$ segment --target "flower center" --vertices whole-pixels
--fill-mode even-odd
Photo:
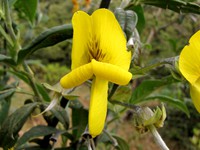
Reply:
[[[91,37],[91,39],[88,43],[88,45],[87,43],[88,49],[89,61],[91,62],[92,59],[94,59],[98,61],[104,60],[103,59],[105,56],[105,54],[103,54],[102,49],[100,47],[100,43],[98,39],[97,39],[95,35],[92,39]]]

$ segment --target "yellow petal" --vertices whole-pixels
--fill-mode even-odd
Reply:
[[[200,31],[198,31],[191,37],[189,41],[189,45],[185,46],[182,51],[180,55],[179,62],[179,68],[184,77],[192,84],[193,84],[197,81],[200,76]]]
[[[74,13],[72,20],[73,28],[73,38],[72,55],[72,69],[74,69],[89,62],[88,49],[88,42],[91,38],[92,30],[91,17],[86,13],[82,11],[76,11],[78,12]]]
[[[100,134],[102,131],[104,127],[107,111],[107,99],[108,85],[108,81],[105,80],[101,78],[97,77],[96,76],[93,80],[91,94],[90,104],[89,113],[89,131],[92,136],[93,137],[94,137]]]
[[[110,64],[101,62],[99,62],[93,59],[92,62],[92,66],[94,75],[102,78],[109,81],[120,85],[124,85],[128,84],[132,77],[132,74],[129,72],[115,65]]]
[[[92,68],[92,64],[90,63],[85,65],[84,65],[77,68],[73,70],[69,73],[63,77],[61,78],[60,83],[62,87],[68,89],[66,88],[71,88],[79,85],[91,78],[93,74]]]
[[[113,13],[110,11],[106,9],[98,9],[92,14],[93,32],[94,30],[93,35],[94,39],[98,42],[99,46],[97,50],[101,51],[98,53],[101,53],[101,57],[97,59],[96,60],[109,63],[114,64],[123,68],[128,71],[131,59],[131,53],[126,50],[126,40],[123,32],[120,26]]]
[[[200,87],[198,86],[191,85],[190,88],[190,94],[194,105],[198,112],[200,112]]]

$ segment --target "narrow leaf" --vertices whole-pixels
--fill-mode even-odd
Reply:
[[[16,89],[12,88],[11,89],[7,89],[2,91],[0,91],[0,101],[5,99],[6,98],[10,96],[14,93]]]
[[[39,83],[36,83],[36,86],[39,92],[42,96],[45,101],[50,102],[51,100],[51,98],[50,98],[48,93],[46,89]]]
[[[111,135],[117,140],[118,146],[115,148],[118,150],[129,150],[130,149],[128,144],[125,140],[118,136],[115,135]]]
[[[0,63],[5,63],[6,64],[15,66],[16,64],[14,60],[12,58],[5,55],[0,54]]]
[[[55,128],[52,127],[39,125],[40,126],[36,126],[32,128],[28,131],[24,133],[22,137],[19,139],[16,145],[16,148],[18,148],[22,146],[27,142],[35,138],[48,135],[59,132],[59,130]]]
[[[124,10],[125,9],[120,8],[116,8],[114,13],[116,18],[118,21],[120,25],[123,30],[125,29],[126,19],[125,21],[126,15],[126,14]]]
[[[0,125],[1,127],[4,121],[7,117],[9,113],[9,109],[11,104],[11,97],[8,97],[4,100],[0,100]]]
[[[27,119],[30,115],[37,105],[37,103],[29,103],[31,104],[27,104],[21,107],[11,114],[4,122],[0,130],[0,147],[2,147],[6,149],[14,146],[14,145],[18,138],[18,133],[23,126]]]
[[[131,10],[127,10],[126,13],[126,19],[125,32],[128,40],[129,38],[130,40],[130,36],[131,37],[133,32],[136,27],[138,21],[138,17],[136,13],[135,12]]]
[[[72,110],[72,124],[74,128],[73,133],[72,133],[76,140],[78,140],[84,132],[86,128],[88,121],[88,111],[84,109],[78,101],[74,100],[75,101],[71,101]],[[81,107],[77,108],[76,105],[78,106],[78,105]],[[78,103],[78,104],[74,104],[74,106],[72,103]]]
[[[20,63],[28,56],[37,50],[39,50],[39,49],[54,45],[67,39],[68,39],[72,38],[73,32],[72,26],[69,24],[67,25],[57,26],[49,29],[45,31],[42,33],[37,37],[27,46],[19,51],[18,58],[18,63]]]
[[[58,92],[56,93],[61,93],[62,89],[61,85],[59,84],[61,83],[58,83],[52,86],[47,83],[43,83],[42,85],[47,89],[53,91]]]
[[[69,128],[69,117],[68,113],[65,109],[60,106],[56,105],[53,109],[50,110],[55,117],[62,123],[66,130]]]
[[[189,111],[185,103],[184,102],[184,101],[178,99],[163,95],[157,95],[155,96],[151,96],[146,98],[139,102],[144,102],[151,101],[156,99],[163,102],[167,103],[179,109],[185,113],[186,113],[189,118],[190,114]]]
[[[145,26],[145,22],[146,24],[145,20],[143,8],[141,5],[131,5],[127,7],[126,10],[130,10],[134,11],[137,15],[138,20],[137,23],[136,27],[140,34],[142,32]]]
[[[166,9],[169,9],[176,12],[181,13],[191,13],[200,14],[200,5],[196,4],[198,3],[186,2],[182,0],[168,0],[164,1],[158,0],[140,0],[139,3],[142,4],[150,5]]]
[[[25,73],[21,71],[19,71],[19,72],[10,70],[8,71],[17,77],[22,80],[29,85],[30,83]]]
[[[175,82],[177,81],[172,78],[173,77],[169,77],[161,80],[146,80],[141,83],[133,92],[131,97],[130,100],[131,103],[136,104],[153,92],[159,88],[168,84],[170,84]]]

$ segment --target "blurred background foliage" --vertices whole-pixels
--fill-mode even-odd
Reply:
[[[189,37],[198,30],[200,29],[200,25],[199,22],[200,18],[199,14],[192,13],[176,12],[169,9],[165,9],[147,4],[143,0],[143,4],[133,7],[138,16],[138,25],[137,25],[140,37],[141,47],[139,50],[139,57],[136,64],[133,65],[136,69],[154,64],[162,59],[177,56],[179,55],[182,49],[188,42]],[[193,150],[200,149],[200,120],[199,115],[195,109],[189,97],[189,89],[188,85],[182,82],[172,82],[172,84],[166,85],[165,88],[159,87],[151,91],[152,96],[159,94],[167,95],[171,97],[179,99],[183,101],[187,104],[190,114],[190,118],[182,111],[179,110],[170,105],[166,105],[167,111],[167,118],[165,122],[164,128],[159,129],[160,133],[167,144],[172,150]],[[27,19],[25,15],[18,8],[13,6],[11,16],[18,30],[20,30],[20,42],[23,48],[42,32],[55,26],[59,26],[64,24],[71,23],[71,20],[73,13],[74,6],[71,0],[40,0],[38,4],[36,15],[36,19],[31,23]],[[52,85],[57,83],[63,75],[70,71],[72,40],[68,39],[53,46],[41,49],[30,55],[28,59],[27,63],[35,73],[36,80],[41,83],[46,82]],[[130,149],[149,150],[158,148],[153,144],[151,135],[144,136],[138,134],[132,124],[132,111],[126,111],[126,114],[117,114],[124,111],[123,107],[109,104],[109,108],[113,117],[119,119],[116,124],[111,123],[110,130],[113,131],[124,138],[126,142],[130,143]],[[144,77],[132,81],[132,86],[134,90],[137,87],[145,80],[153,79],[158,80],[167,77],[173,73],[173,78],[181,78],[174,70],[170,70],[167,65],[161,65],[150,70]],[[97,0],[92,0],[87,6],[84,0],[79,0],[79,9],[87,11],[91,14],[95,10],[99,7],[101,1]],[[117,100],[125,101],[130,98],[131,89],[127,87],[119,87],[112,99]],[[12,108],[10,113],[17,109],[29,96],[22,97],[16,94],[12,99],[20,99],[20,102],[16,101],[12,102]],[[110,4],[109,9],[113,11],[121,4],[121,0],[112,0]],[[147,106],[154,107],[160,104],[158,99],[140,104],[143,106]],[[110,145],[99,144],[99,149],[109,149]],[[78,110],[84,117],[88,114],[82,107]],[[196,4],[200,4],[200,0],[187,0],[186,2],[195,2]],[[0,35],[0,45],[3,45],[3,37]],[[101,142],[111,142],[102,137]],[[3,66],[2,65],[0,74],[3,76],[4,72],[2,70]],[[121,139],[118,139],[118,142],[125,142]],[[5,53],[1,47],[1,54]],[[1,101],[2,105],[8,105],[2,101]],[[10,111],[1,109],[1,112]],[[72,113],[78,113],[74,111],[76,107],[72,111]],[[125,9],[128,9],[134,6],[130,6]],[[23,88],[24,84],[19,83]],[[129,94],[124,96],[124,92]],[[4,118],[0,118],[0,123]],[[73,121],[77,124],[81,122]],[[87,123],[83,123],[82,128]],[[80,136],[80,133],[75,133],[79,136]],[[136,3],[140,1],[132,1]],[[18,85],[13,85],[11,86],[15,87]],[[146,144],[149,144],[148,149]]]

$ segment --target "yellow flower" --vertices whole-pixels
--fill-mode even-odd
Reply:
[[[130,66],[131,57],[131,53],[126,50],[126,40],[124,34],[113,13],[106,9],[98,9],[90,16],[83,11],[79,11],[74,14],[72,20],[73,28],[74,32],[73,35],[72,60],[72,71],[68,74],[61,78],[60,83],[63,88],[71,88],[79,85],[89,79],[92,79],[91,95],[90,99],[89,116],[89,130],[90,134],[94,137],[100,134],[103,130],[107,112],[107,101],[108,83],[109,81],[120,85],[126,85],[132,79],[132,74],[128,70]]]
[[[179,68],[184,77],[185,77],[190,84],[190,94],[194,104],[199,113],[200,111],[200,31],[198,31],[190,38],[189,43],[189,44],[184,47],[180,55],[179,62]]]

